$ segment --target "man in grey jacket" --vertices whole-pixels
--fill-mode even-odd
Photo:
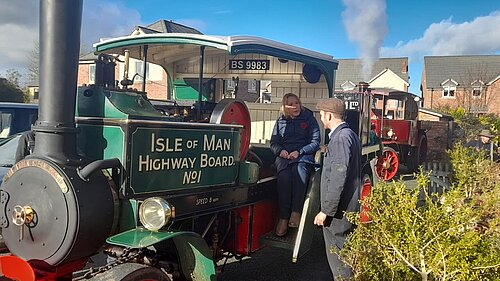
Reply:
[[[317,105],[325,129],[330,129],[329,140],[326,153],[324,157],[321,179],[321,209],[315,218],[314,223],[319,226],[323,226],[323,231],[328,261],[335,280],[347,280],[352,277],[352,269],[340,260],[338,253],[343,248],[347,235],[353,231],[354,227],[345,217],[345,212],[359,212],[360,175],[361,163],[361,144],[358,136],[343,120],[345,106],[343,101],[335,98],[320,101]]]

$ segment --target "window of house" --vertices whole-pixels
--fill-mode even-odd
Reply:
[[[455,98],[456,86],[457,88],[458,83],[454,80],[450,78],[450,79],[445,80],[441,85],[443,88],[443,92],[442,97],[445,98]]]
[[[143,81],[143,62],[141,61],[137,61],[135,62],[136,72],[137,74],[134,80],[135,81]],[[147,63],[146,66],[146,80],[150,79],[149,78],[149,68],[150,68]]]
[[[481,95],[481,91],[482,91],[481,87],[474,87],[472,92],[472,96],[475,97],[480,97]]]
[[[96,68],[95,64],[91,64],[93,65],[89,65],[89,84],[95,84],[95,68]]]
[[[472,97],[476,98],[480,97],[483,90],[483,87],[484,83],[480,80],[475,80],[475,81],[471,83],[472,89]]]
[[[454,86],[444,86],[443,89],[443,97],[454,98],[455,96],[456,87]]]

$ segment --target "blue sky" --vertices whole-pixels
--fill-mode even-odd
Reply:
[[[363,50],[359,44],[350,40],[354,33],[366,28],[360,35],[370,42],[380,42],[374,46],[363,42],[363,48],[369,45],[384,57],[410,57],[410,90],[418,94],[424,55],[500,54],[500,0],[433,0],[309,0],[305,1],[291,0],[250,0],[231,1],[209,0],[202,1],[128,0],[84,0],[84,11],[82,33],[82,40],[87,46],[101,38],[127,34],[137,25],[145,25],[160,19],[171,20],[194,27],[208,35],[255,35],[323,52],[338,58],[361,58]],[[38,0],[26,0],[20,1],[0,0],[1,7],[10,7],[0,12],[0,76],[8,68],[22,69],[26,63],[26,56],[32,49],[37,36]],[[357,26],[350,25],[350,31],[346,31],[345,21],[353,22],[359,14],[359,6],[363,12],[359,19],[363,22]],[[348,6],[354,13],[346,12]]]

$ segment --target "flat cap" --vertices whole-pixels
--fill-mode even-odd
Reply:
[[[491,132],[491,131],[487,129],[484,129],[480,131],[478,135],[479,136],[483,136],[491,138],[495,137],[494,136]]]
[[[345,110],[345,106],[344,102],[340,99],[336,98],[329,98],[327,99],[323,99],[319,100],[316,106],[317,109],[322,110],[327,112],[336,113],[342,115],[343,115]]]

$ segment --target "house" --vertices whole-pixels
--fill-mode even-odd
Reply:
[[[395,89],[403,91],[407,91],[409,86],[408,63],[408,58],[381,58],[373,64],[369,80],[367,81],[371,87]],[[336,73],[336,80],[335,91],[350,91],[357,88],[358,83],[365,80],[362,73],[363,66],[361,60],[357,59],[338,59],[339,63],[339,67]],[[178,81],[173,81],[174,85],[169,85],[167,74],[161,67],[148,63],[146,70],[146,84],[145,89],[150,99],[166,99],[173,98],[168,96],[169,87],[177,87]],[[150,34],[155,33],[182,33],[203,34],[197,30],[171,21],[161,20],[145,27],[139,25],[130,35]],[[97,58],[92,52],[81,57],[79,70],[78,85],[90,84],[94,84],[95,68],[95,62]],[[129,65],[128,76],[134,83],[129,87],[142,90],[143,62],[140,60],[131,59]],[[115,72],[115,79],[118,81],[124,79],[124,63],[118,62]],[[261,91],[271,91],[266,88],[270,81],[261,81],[260,88]],[[228,90],[231,86],[231,80],[225,81]],[[240,88],[245,87],[247,81],[240,82]],[[273,86],[275,88],[279,86],[276,82]],[[118,58],[123,62],[123,58]]]
[[[418,120],[429,121],[444,121],[446,122],[453,121],[453,117],[449,115],[432,109],[421,107],[418,110]]]
[[[338,59],[339,64],[336,76],[336,80],[335,91],[351,91],[357,88],[358,83],[362,81],[366,82],[373,88],[386,88],[404,91],[408,91],[409,84],[408,65],[408,58],[379,58],[373,65],[368,81],[364,81],[362,70],[363,67],[361,59]]]
[[[39,88],[38,83],[33,84],[35,85],[28,85],[27,88],[27,92],[30,104],[31,103],[38,103],[39,97]]]
[[[424,102],[424,107],[433,109],[446,108],[463,108],[466,112],[474,114],[482,114],[491,113],[500,114],[500,55],[471,55],[467,56],[425,56],[421,84],[422,95]]]
[[[148,97],[152,99],[167,99],[168,87],[168,81],[166,72],[160,67],[156,65],[147,63],[145,77],[146,82],[144,91],[148,92]],[[176,23],[172,21],[163,20],[159,20],[145,27],[141,26],[137,26],[134,30],[131,35],[149,34],[156,33],[185,33],[202,34],[201,32],[193,28]],[[142,90],[143,84],[143,61],[130,58],[128,73],[128,77],[124,77],[125,69],[124,63],[119,62],[115,68],[115,80],[118,82],[126,78],[132,80],[133,84],[128,87]],[[77,85],[95,84],[95,65],[97,58],[96,54],[90,53],[80,56],[79,63]],[[121,55],[117,60],[123,61]]]

